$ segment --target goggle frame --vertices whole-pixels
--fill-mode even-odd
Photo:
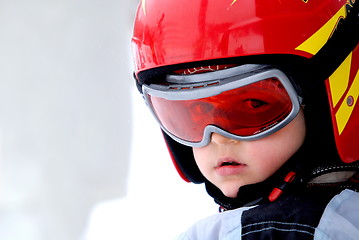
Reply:
[[[225,137],[240,141],[249,141],[258,140],[277,132],[291,122],[297,115],[301,107],[302,99],[297,93],[291,82],[284,72],[279,69],[269,65],[250,64],[225,69],[211,72],[188,75],[167,75],[165,84],[159,84],[155,83],[147,84],[143,84],[142,89],[142,94],[145,101],[151,112],[161,127],[163,131],[176,141],[184,145],[191,147],[204,147],[210,143],[212,133],[217,133]],[[270,78],[277,78],[286,91],[292,103],[292,109],[284,119],[273,126],[265,130],[254,135],[246,136],[240,136],[229,132],[214,125],[207,125],[203,130],[203,136],[201,142],[192,142],[178,137],[170,132],[161,122],[152,106],[149,95],[170,100],[193,100],[215,96],[227,91],[235,89]]]

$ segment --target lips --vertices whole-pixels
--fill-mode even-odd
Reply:
[[[215,168],[216,173],[222,176],[227,176],[240,174],[246,166],[247,165],[240,162],[235,159],[231,158],[221,158],[217,163],[216,167]]]
[[[230,161],[228,162],[222,162],[220,165],[220,167],[227,166],[236,166],[241,164],[239,163],[234,161]]]
[[[241,165],[241,163],[235,159],[231,157],[224,157],[219,159],[218,159],[217,163],[216,168],[220,167],[229,166],[234,166]]]

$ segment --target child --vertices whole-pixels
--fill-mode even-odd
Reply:
[[[359,133],[359,107],[355,104],[359,94],[359,19],[357,1],[331,0],[320,1],[238,0],[231,1],[221,0],[148,0],[141,2],[137,12],[133,38],[136,83],[146,102],[163,130],[164,137],[175,166],[184,180],[195,183],[205,183],[206,190],[220,206],[222,213],[199,222],[183,235],[181,239],[314,239],[355,239],[358,234],[358,215],[350,213],[357,211],[359,202],[357,172],[359,168],[359,149],[356,139]]]

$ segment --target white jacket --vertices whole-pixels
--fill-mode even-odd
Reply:
[[[313,239],[318,240],[355,240],[359,239],[359,193],[349,190],[344,190],[339,194],[332,198],[328,205],[326,207],[318,225],[315,229],[314,234],[308,231],[308,234],[313,235]],[[243,207],[237,209],[228,211],[211,216],[198,222],[177,238],[177,240],[240,240],[242,235],[242,230],[241,219],[243,212],[253,207]],[[287,231],[304,231],[313,227],[302,224],[293,224],[292,222],[290,228],[283,227]],[[280,222],[279,224],[285,225],[286,223]]]

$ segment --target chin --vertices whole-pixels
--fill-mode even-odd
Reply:
[[[244,186],[250,184],[254,184],[251,182],[246,182],[235,180],[236,181],[227,182],[227,184],[217,185],[217,186],[226,197],[233,198],[237,198],[238,193],[240,188]],[[256,183],[258,182],[253,182]]]
[[[239,187],[232,189],[221,189],[222,193],[227,197],[232,198],[236,198],[237,196]]]

